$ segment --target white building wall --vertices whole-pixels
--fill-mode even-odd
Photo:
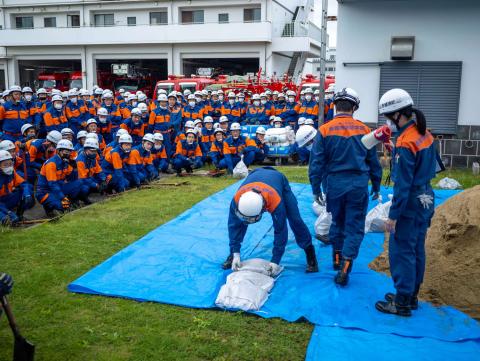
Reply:
[[[336,89],[348,86],[354,88],[359,94],[362,103],[356,114],[358,118],[366,122],[376,122],[378,118],[378,110],[380,71],[379,65],[359,66],[342,66],[347,62],[379,62],[390,61],[390,40],[392,36],[416,36],[414,61],[463,61],[459,113],[459,125],[480,125],[480,117],[476,106],[478,85],[480,81],[480,2],[473,0],[452,1],[448,0],[427,0],[419,1],[409,0],[407,1],[389,1],[353,2],[339,3],[338,16]]]

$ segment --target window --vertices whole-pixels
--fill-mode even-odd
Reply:
[[[150,15],[150,24],[153,25],[164,25],[168,24],[168,14],[165,10],[164,12],[151,12]]]
[[[182,11],[181,16],[181,22],[184,24],[192,24],[190,23],[199,24],[204,23],[204,11],[202,10],[195,10],[193,11]]]
[[[67,26],[70,27],[80,27],[80,16],[78,15],[67,15]]]
[[[94,17],[94,22],[95,26],[113,26],[114,24],[114,14],[95,14]]]
[[[261,8],[251,8],[247,9],[244,9],[244,22],[260,22],[261,20]]]
[[[127,17],[127,25],[130,26],[136,26],[136,17]]]
[[[56,17],[45,17],[44,20],[44,26],[45,28],[56,27]]]
[[[33,28],[33,16],[22,16],[20,17],[16,17],[15,20],[16,28],[18,29]]]
[[[222,14],[218,14],[218,22],[221,23],[228,23],[229,21],[229,14],[227,13],[220,13]]]

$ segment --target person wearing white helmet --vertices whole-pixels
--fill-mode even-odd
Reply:
[[[146,94],[142,93],[138,95],[138,99],[139,103],[143,103],[147,104],[148,102],[148,98]]]
[[[61,95],[53,95],[51,101],[51,105],[47,109],[43,116],[43,120],[45,125],[45,130],[48,132],[55,130],[60,131],[68,126],[68,122],[67,118],[65,114],[65,109],[63,101]]]
[[[315,139],[317,136],[317,130],[313,126],[313,120],[311,124],[306,124],[308,120],[304,120],[304,125],[299,127],[296,133],[296,142],[294,147],[294,151],[298,157],[298,165],[301,166],[308,165],[310,157],[310,153]]]
[[[137,107],[138,103],[138,96],[135,94],[130,94],[126,99],[126,105],[123,109],[122,107],[122,118],[125,119],[129,118],[130,117],[130,113],[132,109]]]
[[[59,212],[64,212],[70,210],[71,206],[88,196],[89,191],[77,177],[71,177],[74,170],[73,164],[76,166],[75,162],[71,160],[71,155],[74,149],[72,144],[69,140],[63,139],[56,144],[56,154],[45,162],[41,169],[36,186],[36,197],[38,201],[43,207],[48,217],[57,216]]]
[[[179,124],[174,124],[171,118],[172,113],[171,112],[168,104],[170,98],[175,99],[175,97],[169,97],[165,94],[160,94],[157,99],[158,103],[157,102],[158,106],[150,112],[148,124],[148,131],[152,133],[161,133],[163,136],[163,145],[165,146],[167,155],[170,156],[174,151],[171,140],[174,135],[175,131],[175,127],[179,127]],[[179,116],[180,109],[176,107],[176,103],[171,109],[178,112],[174,116],[177,122],[182,119]]]
[[[101,88],[97,88],[92,90],[93,97],[92,102],[95,108],[101,107],[102,101],[103,89]]]
[[[25,143],[33,141],[33,139],[36,139],[36,131],[35,126],[29,123],[25,123],[27,124],[22,125],[21,130],[22,137],[23,137],[20,141],[24,146],[25,144]]]
[[[22,94],[20,86],[14,85],[9,89],[10,99],[12,100],[6,100],[4,104],[0,106],[0,123],[3,134],[3,138],[14,142],[21,139],[21,126],[29,121],[30,113],[25,102],[21,101]]]
[[[277,116],[275,116],[273,120],[273,127],[276,128],[282,128],[284,125],[283,119],[281,117]]]
[[[114,104],[114,95],[109,89],[102,94],[102,99],[101,108],[106,109],[107,113],[108,121],[109,125],[105,126],[100,122],[99,130],[102,135],[107,143],[111,142],[115,133],[119,129],[123,119],[122,114],[119,107]],[[122,109],[125,111],[126,107]]]
[[[200,168],[202,165],[202,157],[203,155],[199,143],[198,144],[196,133],[194,129],[189,128],[186,132],[186,138],[178,142],[176,147],[176,151],[173,157],[173,167],[177,173],[177,177],[181,175],[182,169],[185,169],[187,173],[192,173],[194,168]]]
[[[247,110],[249,104],[245,99],[245,95],[243,92],[239,92],[237,95],[237,100],[238,98],[237,104],[240,110],[241,117],[240,118],[242,123],[244,122]]]
[[[162,133],[154,133],[153,135],[154,141],[154,145],[151,150],[153,158],[153,164],[156,169],[160,172],[165,173],[171,173],[171,170],[169,168],[169,160],[164,143],[164,138]]]
[[[215,166],[217,170],[229,168],[226,160],[225,159],[225,151],[229,151],[225,146],[224,142],[226,135],[225,131],[222,128],[218,127],[214,130],[214,140],[213,140],[208,154],[212,162]]]
[[[228,148],[228,151],[225,151],[225,158],[228,166],[227,171],[230,175],[233,171],[233,169],[238,163],[241,159],[241,156],[243,156],[243,161],[247,167],[252,163],[255,157],[255,153],[256,145],[255,141],[246,136],[241,135],[241,127],[239,123],[233,123],[230,128],[230,136],[226,138],[225,143],[225,148]]]
[[[130,118],[126,119],[121,125],[121,129],[125,129],[132,136],[133,144],[135,145],[140,144],[145,132],[147,125],[143,120],[141,111],[137,108],[133,108],[130,113],[131,114]]]
[[[149,120],[149,112],[148,107],[146,103],[140,102],[137,106],[141,113],[141,117],[142,121],[146,124],[148,124]]]
[[[217,90],[217,93],[219,101],[223,104],[224,100],[224,91],[222,89],[218,89],[220,90]]]
[[[269,147],[265,140],[266,130],[263,126],[259,126],[256,130],[255,136],[254,140],[256,144],[254,162],[256,164],[263,164],[263,163],[269,152]]]
[[[199,105],[197,103],[195,99],[195,95],[191,94],[189,94],[187,100],[188,100],[188,104],[184,106],[184,107],[182,111],[182,117],[184,122],[188,121],[189,120],[193,121],[199,118],[203,118],[203,111]]]
[[[103,151],[103,155],[104,155],[117,146],[118,146],[119,137],[124,134],[129,134],[128,131],[122,128],[121,128],[119,129],[118,129],[115,135],[114,140],[111,141],[113,142],[108,143]]]
[[[17,155],[17,148],[13,142],[9,140],[3,140],[1,141],[0,142],[0,150],[7,151],[10,153],[13,161],[15,170],[19,169],[19,167],[22,163],[22,159]],[[25,175],[21,174],[22,178],[23,177]]]
[[[116,104],[120,109],[120,104],[124,104],[125,102],[125,94],[126,92],[124,88],[120,88],[117,93],[117,94],[114,99],[114,104]]]
[[[75,134],[72,129],[68,128],[65,128],[61,130],[62,139],[66,139],[73,143],[74,138]]]
[[[324,122],[327,122],[333,119],[334,113],[334,104],[333,102],[334,88],[333,86],[329,86],[325,91],[324,113]]]
[[[219,100],[218,92],[214,91],[213,91],[210,98],[209,103],[209,115],[215,120],[213,121],[218,121],[221,115],[221,110],[223,103],[223,102]]]
[[[87,131],[83,130],[82,130],[77,133],[76,138],[77,141],[74,147],[74,151],[78,154],[83,150],[83,146],[86,140],[87,135],[88,135]]]
[[[62,139],[61,133],[55,130],[48,133],[45,139],[36,139],[31,142],[28,147],[29,166],[27,170],[31,170],[35,172],[39,172],[42,166],[46,160],[52,157],[55,153],[56,144]]]
[[[402,89],[390,89],[379,100],[379,113],[387,118],[387,124],[397,136],[392,158],[395,159],[391,173],[394,182],[393,197],[386,224],[386,231],[391,233],[389,249],[390,269],[396,293],[386,293],[385,299],[376,303],[376,309],[384,313],[410,317],[412,310],[418,309],[418,293],[422,284],[425,270],[425,237],[434,212],[434,201],[435,195],[431,186],[431,181],[436,175],[437,162],[438,156],[432,135],[427,129],[427,124],[423,112],[415,108],[413,100],[409,93]]]
[[[269,212],[272,217],[274,233],[274,238],[271,262],[271,276],[276,276],[281,270],[280,264],[288,239],[288,230],[287,221],[294,234],[297,243],[306,253],[307,266],[306,273],[318,272],[318,266],[314,247],[312,243],[312,238],[308,228],[300,216],[297,199],[291,190],[288,180],[283,174],[271,167],[263,167],[256,169],[250,173],[235,194],[231,202],[228,221],[229,239],[229,255],[221,268],[237,271],[241,268],[241,245],[249,225],[260,221],[264,212]]]
[[[127,163],[128,162],[133,142],[132,137],[128,134],[121,134],[118,140],[118,145],[107,153],[106,151],[104,158],[101,163],[101,166],[107,178],[107,192],[114,190],[117,192],[122,192],[129,188],[131,185]]]
[[[90,138],[85,140],[82,151],[78,155],[76,158],[78,177],[83,186],[88,187],[89,193],[96,192],[103,193],[106,188],[106,177],[99,163],[99,142],[95,139]],[[87,205],[92,203],[91,202],[88,195],[81,200]]]
[[[229,92],[228,95],[228,101],[224,102],[220,110],[222,116],[226,116],[228,119],[230,123],[239,122],[241,121],[241,110],[236,101],[236,96],[234,92]]]
[[[229,122],[227,117],[225,116],[221,116],[219,119],[219,127],[223,130],[225,135],[229,135]]]
[[[29,113],[29,121],[32,121],[32,119],[35,115],[36,114],[35,101],[33,97],[33,90],[29,87],[23,87],[22,90],[23,103],[24,103]]]
[[[252,103],[247,108],[245,118],[245,123],[248,125],[268,125],[268,121],[270,114],[267,115],[267,110],[265,106],[261,104],[260,97],[259,93],[252,96]]]
[[[180,131],[182,122],[182,106],[181,104],[182,100],[177,101],[177,93],[174,91],[168,95],[167,100],[168,101],[167,105],[167,109],[170,113],[170,121],[173,128],[172,133],[172,140],[176,134]],[[181,98],[181,94],[179,91],[178,94]]]
[[[148,133],[143,136],[141,143],[133,147],[128,158],[127,165],[129,172],[129,177],[134,185],[138,187],[142,183],[152,181],[158,177],[158,170],[154,167],[153,158],[151,151],[155,143],[154,134]]]
[[[82,127],[82,123],[84,122],[85,114],[87,110],[83,102],[78,100],[79,92],[73,88],[68,91],[68,100],[65,105],[65,114],[69,124],[69,126],[76,134]]]
[[[209,154],[211,147],[212,143],[214,140],[213,118],[208,115],[204,117],[203,124],[198,133],[200,146],[203,154],[202,161],[204,164],[209,158]],[[201,122],[198,124],[202,124]]]
[[[310,88],[306,88],[304,92],[305,99],[296,107],[297,112],[299,117],[304,117],[307,119],[313,119],[315,128],[317,128],[318,118],[318,104],[313,97],[313,90]]]
[[[370,129],[360,121],[353,118],[353,112],[358,108],[360,101],[356,92],[349,88],[344,88],[333,96],[337,115],[329,122],[321,125],[318,138],[314,141],[310,157],[309,170],[309,176],[314,196],[318,203],[325,204],[321,189],[322,182],[326,195],[327,210],[331,212],[333,221],[329,233],[329,240],[332,244],[333,254],[333,268],[339,271],[334,279],[335,283],[341,286],[347,285],[354,260],[357,256],[364,236],[365,220],[368,204],[368,184],[370,179],[372,184],[371,193],[374,199],[378,198],[382,174],[382,170],[374,147],[369,150],[360,142],[363,136],[370,133]]]
[[[0,148],[0,190],[2,190],[0,193],[0,224],[7,226],[15,226],[22,220],[24,211],[33,207],[34,203],[33,192],[33,187],[20,176],[14,168],[14,160],[12,157],[11,152]],[[2,141],[6,143],[10,141]]]

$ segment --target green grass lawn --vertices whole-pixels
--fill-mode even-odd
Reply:
[[[268,320],[241,313],[233,313],[216,310],[198,310],[153,303],[141,303],[121,299],[68,293],[66,288],[69,283],[153,229],[173,218],[199,201],[233,183],[232,178],[216,178],[188,177],[190,184],[178,187],[133,191],[65,216],[61,221],[23,230],[0,230],[0,271],[10,272],[15,278],[14,291],[10,299],[19,324],[24,334],[37,345],[37,360],[136,360],[303,360],[312,328],[309,323],[289,323],[275,319]],[[0,360],[10,360],[12,339],[5,317],[0,317]],[[284,167],[280,168],[292,182],[307,182],[307,167]],[[465,172],[455,172],[441,174],[458,179],[466,188],[480,182],[478,177],[474,178]]]

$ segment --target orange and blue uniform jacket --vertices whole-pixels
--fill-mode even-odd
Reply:
[[[45,162],[41,169],[37,183],[36,193],[38,201],[42,204],[50,197],[56,198],[58,200],[62,200],[65,196],[62,186],[66,183],[76,181],[75,177],[76,173],[71,165],[67,162],[63,161],[59,155],[55,155]]]
[[[128,132],[132,137],[133,142],[136,144],[140,143],[142,139],[145,134],[145,130],[147,126],[141,119],[137,122],[139,123],[134,123],[132,119],[128,117],[120,126],[121,128],[127,130]]]
[[[236,139],[231,136],[227,137],[224,143],[224,153],[227,160],[227,164],[235,167],[240,160],[243,154],[243,162],[248,166],[253,162],[255,155],[256,145],[255,141],[247,137],[241,135]],[[234,168],[228,168],[230,172]]]
[[[152,111],[150,113],[148,124],[148,132],[155,133],[159,132],[164,134],[170,132],[173,126],[171,119],[170,111],[167,108],[163,109],[161,107],[157,107]]]
[[[106,177],[99,163],[97,155],[91,158],[85,154],[85,153],[82,149],[78,155],[76,159],[78,175],[78,179],[92,191],[99,188],[101,183],[105,181]]]
[[[118,106],[125,103],[125,100],[123,96],[121,95],[117,95],[114,99],[114,104]]]
[[[186,163],[191,163],[197,167],[200,167],[202,164],[202,157],[203,155],[200,146],[196,140],[192,144],[188,144],[186,139],[178,142],[176,147],[176,151],[174,155],[173,163],[175,168],[180,168],[184,167]]]
[[[297,120],[298,122],[298,115],[295,109],[297,105],[295,102],[286,102],[286,103],[283,109],[283,112],[280,113],[279,116],[290,125],[294,125],[295,126],[294,130],[298,128]]]
[[[267,109],[262,105],[257,106],[253,105],[249,105],[247,108],[245,119],[245,123],[248,124],[257,124],[268,125],[269,119],[269,115],[267,115]]]
[[[266,100],[268,101],[264,104],[262,105],[265,107],[266,111],[266,115],[269,117],[273,115],[275,115],[275,109],[274,105],[272,101]]]
[[[219,166],[221,161],[225,159],[225,155],[225,154],[229,154],[230,150],[230,148],[225,146],[223,141],[220,142],[215,139],[212,144],[209,152],[209,156],[210,156],[214,165],[218,167]],[[233,169],[233,166],[231,164],[231,158],[229,158],[230,163],[229,163],[225,160],[225,164],[227,169]]]
[[[4,134],[4,138],[10,140],[14,142],[22,136],[21,131],[21,127],[26,124],[30,116],[29,110],[28,110],[23,102],[19,102],[15,103],[11,101],[7,101],[2,105],[0,105],[0,125],[2,130]]]
[[[193,121],[197,119],[202,119],[203,117],[203,112],[200,106],[196,105],[193,107],[189,106],[191,105],[187,105],[183,108],[182,112],[182,116],[183,124],[189,120]]]
[[[78,99],[76,103],[74,103],[70,100],[68,100],[65,106],[65,114],[68,121],[69,127],[76,133],[81,129],[83,124],[85,120],[85,109],[82,104]]]
[[[140,183],[146,180],[151,180],[158,177],[158,173],[157,169],[153,166],[153,156],[151,152],[144,149],[142,143],[132,148],[127,165],[129,172],[134,180],[135,184]]]
[[[0,174],[0,224],[4,221],[7,216],[13,220],[18,218],[12,210],[20,206],[25,210],[32,207],[34,203],[33,196],[32,186],[25,181],[15,170],[11,175],[7,175],[2,172]]]
[[[123,191],[129,186],[130,182],[127,176],[128,171],[127,168],[129,157],[129,153],[124,152],[120,145],[117,146],[107,153],[101,163],[101,167],[104,172],[106,176],[107,183],[111,183],[118,191]]]
[[[55,109],[52,104],[47,110],[44,114],[43,118],[45,126],[45,129],[47,133],[53,130],[61,131],[63,129],[68,127],[68,123],[67,119],[65,115],[65,109],[59,110]]]
[[[240,109],[241,115],[241,119],[244,120],[246,115],[247,110],[249,103],[246,101],[242,101],[244,102],[237,102],[238,106]]]
[[[177,103],[173,106],[167,106],[168,110],[170,113],[170,120],[174,128],[175,132],[179,132],[182,122],[182,110],[183,110],[181,105]]]
[[[151,153],[153,157],[153,164],[155,168],[163,172],[165,172],[168,168],[169,163],[167,154],[166,149],[164,144],[163,144],[157,149],[155,145],[151,148]]]
[[[112,104],[109,106],[105,105],[105,102],[100,105],[107,110],[109,114],[108,119],[110,121],[111,125],[111,130],[115,132],[117,131],[120,126],[122,122],[122,117],[119,109],[116,104]]]
[[[213,116],[211,117],[215,120],[213,121],[218,121],[221,115],[221,109],[223,105],[224,104],[220,101],[219,100],[215,101],[212,100],[211,99],[209,108],[210,110],[208,115]]]
[[[315,128],[317,126],[318,118],[318,103],[313,99],[309,101],[305,100],[300,104],[297,105],[295,109],[298,113],[298,117],[305,117],[306,119],[310,119],[314,120],[315,124]]]
[[[254,191],[260,193],[264,200],[265,211],[270,213],[272,217],[274,233],[274,238],[272,256],[272,262],[279,264],[284,253],[288,238],[288,231],[287,220],[295,236],[296,241],[302,249],[309,247],[312,243],[311,235],[307,227],[301,218],[298,208],[297,201],[285,176],[271,167],[263,167],[256,169],[249,174],[236,193],[231,201],[228,222],[230,253],[240,253],[241,245],[247,230],[248,226],[237,216],[239,199],[243,193],[250,191]]]
[[[36,111],[34,118],[34,124],[35,128],[39,130],[44,128],[43,117],[43,115],[51,104],[49,101],[38,101],[35,103]]]
[[[234,122],[241,122],[242,114],[241,115],[241,110],[237,103],[235,103],[232,105],[227,102],[222,105],[221,110],[221,115],[227,117],[230,123],[230,124]]]
[[[85,122],[89,119],[96,116],[96,109],[94,105],[91,100],[86,100],[88,101],[83,100],[79,100],[79,102],[81,102],[82,109],[84,114],[84,118],[83,121]]]
[[[327,122],[333,119],[334,115],[334,104],[332,99],[328,99],[325,101],[324,112],[324,122]]]
[[[31,124],[34,122],[37,111],[36,105],[34,100],[33,99],[30,101],[23,101],[25,105],[25,106],[29,113],[29,118],[28,116],[27,122]]]
[[[204,127],[201,131],[201,135],[199,140],[202,152],[205,158],[207,156],[211,148],[212,143],[215,139],[214,132],[214,128],[210,129],[210,130]]]
[[[37,139],[30,143],[28,150],[30,161],[30,167],[40,170],[43,164],[49,159],[54,156],[56,152],[54,147],[52,146],[47,147],[45,139]]]

